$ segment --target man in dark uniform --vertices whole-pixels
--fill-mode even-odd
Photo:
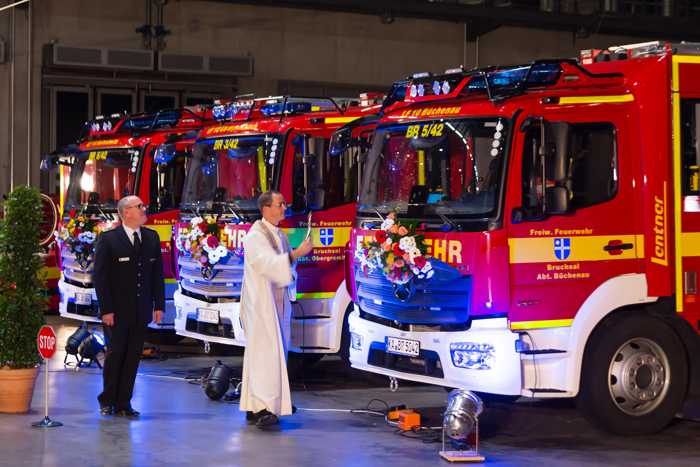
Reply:
[[[93,278],[98,299],[100,314],[104,327],[108,348],[103,370],[103,391],[98,397],[101,415],[113,414],[135,418],[140,413],[132,408],[130,401],[148,324],[151,320],[158,324],[161,320],[164,307],[164,283],[160,239],[155,231],[142,227],[146,221],[145,206],[137,196],[128,196],[119,200],[117,208],[122,225],[100,234],[96,247]]]

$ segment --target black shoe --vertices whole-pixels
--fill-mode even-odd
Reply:
[[[129,406],[129,407],[121,409],[117,409],[115,412],[115,415],[133,418],[137,417],[141,414],[140,413]]]
[[[292,405],[292,414],[295,414],[297,411],[297,407],[294,405]]]
[[[276,415],[266,411],[267,413],[261,415],[257,418],[256,425],[257,427],[262,429],[274,426],[280,423],[279,419]]]
[[[114,410],[113,406],[109,405],[104,405],[100,404],[100,414],[104,416],[114,415]]]
[[[253,424],[257,421],[258,415],[263,412],[262,411],[257,413],[250,411],[246,411],[246,416],[245,418],[248,424]]]

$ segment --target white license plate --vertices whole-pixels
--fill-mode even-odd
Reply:
[[[218,310],[213,309],[199,308],[198,311],[198,321],[203,322],[214,324],[219,324],[219,314]]]
[[[420,342],[418,341],[398,338],[392,337],[387,337],[386,351],[390,353],[409,356],[419,356],[420,352]]]
[[[75,303],[78,305],[91,305],[92,301],[92,297],[91,294],[81,293],[76,293],[75,296]]]

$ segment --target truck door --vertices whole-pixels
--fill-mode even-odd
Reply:
[[[577,311],[588,297],[607,280],[623,274],[640,271],[641,266],[637,258],[642,255],[642,232],[635,206],[639,205],[633,186],[637,176],[635,164],[631,157],[625,157],[630,138],[628,116],[615,109],[590,115],[578,109],[575,113],[560,114],[547,120],[540,118],[528,118],[516,134],[509,192],[514,194],[509,201],[513,203],[512,218],[508,219],[511,296],[510,319],[512,329],[523,329],[570,326]]]
[[[700,317],[700,297],[698,297],[698,274],[700,270],[700,88],[694,94],[681,92],[680,105],[680,115],[675,116],[680,120],[680,135],[681,185],[681,218],[680,259],[682,266],[682,278],[676,278],[680,283],[675,295],[684,297],[677,310],[682,312],[682,316],[691,323],[695,329]]]

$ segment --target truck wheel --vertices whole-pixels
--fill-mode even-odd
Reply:
[[[602,323],[594,332],[586,346],[581,377],[581,386],[577,402],[584,415],[603,428],[614,433],[630,435],[649,434],[662,430],[682,407],[687,389],[688,371],[685,350],[678,336],[667,324],[658,319],[637,313],[610,318]]]
[[[349,323],[348,321],[350,312],[352,311],[352,305],[351,303],[345,313],[345,314],[341,331],[341,335],[340,348],[338,354],[346,367],[350,368],[350,361],[349,357],[350,351],[350,338]]]
[[[302,354],[304,353],[289,352],[287,362],[288,375],[290,379],[303,375],[304,372],[312,367],[323,358],[324,354],[314,353]]]
[[[215,342],[210,342],[210,346],[204,346],[204,354],[210,356],[234,356],[242,354],[242,350],[240,350],[235,346],[227,345]]]

